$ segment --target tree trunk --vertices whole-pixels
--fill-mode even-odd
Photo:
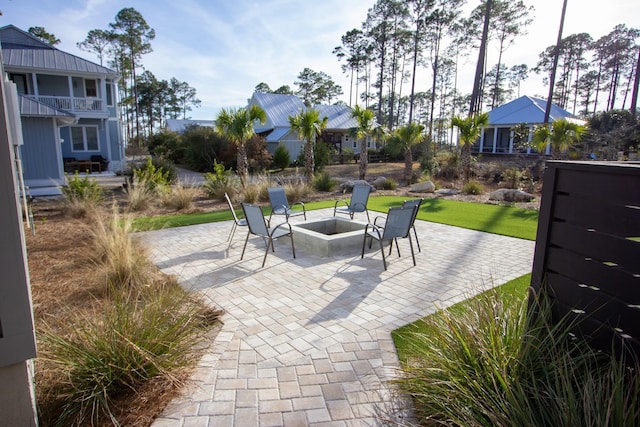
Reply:
[[[311,184],[315,167],[314,160],[313,144],[313,140],[308,140],[305,144],[304,152],[305,160],[305,177],[307,182]]]
[[[476,69],[474,80],[474,85],[471,97],[469,112],[470,116],[481,111],[481,96],[484,72],[485,54],[489,27],[490,13],[492,4],[492,0],[487,0],[485,8],[485,12],[483,30]],[[470,150],[469,152],[469,163],[470,161]]]
[[[464,144],[461,149],[461,165],[463,169],[464,176],[463,179],[465,183],[469,181],[471,174],[471,146],[468,144]]]
[[[359,180],[366,180],[366,174],[368,163],[367,139],[365,135],[361,141],[360,147],[359,164]]]
[[[241,184],[244,189],[247,183],[248,169],[248,161],[246,149],[246,144],[243,142],[238,144],[237,155],[237,171],[240,178]]]
[[[635,76],[633,88],[632,92],[631,107],[631,112],[634,123],[636,118],[637,112],[637,104],[638,96],[640,81],[640,50],[639,48],[637,64],[635,70]]]
[[[411,146],[405,148],[404,162],[405,164],[404,176],[406,184],[408,185],[412,184],[413,172],[412,168],[413,164],[413,160]]]

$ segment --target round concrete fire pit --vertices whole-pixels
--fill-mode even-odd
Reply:
[[[332,217],[315,221],[292,224],[294,241],[296,248],[308,253],[323,257],[329,257],[339,255],[354,255],[361,247],[366,223],[338,217]]]

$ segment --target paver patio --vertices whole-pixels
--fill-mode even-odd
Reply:
[[[247,228],[240,228],[229,248],[226,239],[232,222],[222,222],[147,232],[138,234],[151,250],[153,260],[164,273],[176,275],[184,287],[198,293],[225,310],[224,325],[194,373],[192,383],[171,403],[154,423],[154,427],[175,426],[368,426],[377,424],[376,410],[390,401],[384,384],[396,374],[398,362],[390,332],[398,327],[471,296],[486,288],[500,284],[531,271],[534,242],[416,220],[422,251],[416,254],[417,267],[413,267],[406,238],[400,241],[402,257],[390,256],[388,270],[384,271],[379,250],[367,250],[362,260],[359,252],[348,256],[322,258],[299,251],[293,260],[288,238],[276,242],[276,252],[268,255],[265,268],[260,268],[265,249],[261,238],[250,238],[244,260],[239,260]],[[332,209],[308,212],[309,220],[331,216]],[[291,222],[301,222],[301,218],[292,218]]]

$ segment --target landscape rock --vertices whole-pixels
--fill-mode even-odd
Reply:
[[[410,190],[411,192],[422,193],[431,193],[435,191],[435,185],[433,182],[429,181],[425,181],[423,182],[419,182],[412,185],[411,184]]]
[[[440,190],[436,190],[435,193],[441,196],[454,196],[460,193],[460,190],[454,189],[438,189]]]
[[[372,185],[379,189],[384,188],[387,183],[387,181],[386,177],[380,176],[373,181]]]
[[[371,189],[372,192],[376,191],[376,187],[370,184],[365,180],[348,180],[339,185],[343,193],[350,193],[353,191],[353,187],[356,185],[368,185],[372,188]]]
[[[521,190],[509,189],[500,189],[490,193],[489,198],[491,200],[497,201],[514,202],[528,202],[532,201],[536,197],[533,195],[525,192]]]

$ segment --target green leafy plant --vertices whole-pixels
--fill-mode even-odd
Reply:
[[[154,163],[151,158],[147,158],[145,165],[142,167],[134,170],[134,175],[138,183],[154,189],[158,186],[169,186],[177,180],[177,171],[175,171],[175,167],[171,168],[168,163],[164,163],[158,160]]]
[[[462,191],[464,194],[477,195],[481,194],[484,192],[480,183],[474,180],[468,180],[463,186]]]
[[[235,195],[240,187],[240,183],[232,169],[228,169],[221,163],[214,160],[213,167],[213,172],[204,173],[205,184],[203,185],[205,190],[210,197],[214,197],[221,200],[224,198],[224,194],[227,193],[231,198]]]
[[[99,185],[95,179],[91,179],[87,176],[80,178],[77,170],[73,176],[67,179],[67,187],[62,187],[62,191],[65,196],[65,201],[64,210],[66,214],[72,217],[77,218],[85,217],[87,214],[95,212],[104,198],[104,189]]]
[[[384,181],[383,189],[388,190],[394,190],[398,187],[398,183],[392,178],[387,178],[385,182]]]
[[[332,191],[335,187],[337,183],[336,181],[332,179],[329,173],[325,171],[316,175],[314,179],[313,184],[314,188],[318,191],[322,191],[327,192]]]
[[[289,153],[287,149],[283,144],[279,144],[274,152],[273,157],[273,162],[275,167],[281,170],[285,169],[290,166],[291,161]]]
[[[527,179],[526,171],[516,168],[508,168],[501,173],[502,181],[502,185],[507,188],[514,189],[519,189],[522,185],[523,181]]]
[[[68,200],[101,202],[104,198],[104,190],[95,179],[90,178],[87,176],[80,178],[77,170],[72,177],[67,179],[67,187],[62,187],[62,191]]]

